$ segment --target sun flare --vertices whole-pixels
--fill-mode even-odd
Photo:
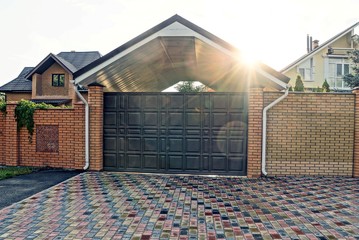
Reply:
[[[240,56],[240,61],[247,65],[252,66],[259,62],[260,61],[258,56],[255,52],[251,51],[243,51],[242,49]]]

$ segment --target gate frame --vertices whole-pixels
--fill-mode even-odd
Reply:
[[[247,178],[257,178],[261,176],[261,154],[262,148],[261,144],[262,132],[262,120],[263,98],[263,88],[250,88],[248,92],[248,107],[247,150]],[[88,86],[88,97],[90,108],[90,170],[103,170],[103,115],[104,111],[103,100],[103,86],[98,84],[93,84]]]

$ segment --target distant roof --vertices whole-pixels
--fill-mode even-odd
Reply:
[[[36,67],[25,67],[21,72],[18,77],[14,79],[6,84],[0,87],[0,92],[32,92],[32,87],[31,76],[35,73],[43,73],[49,67],[56,62],[72,73],[73,73],[101,57],[101,55],[98,51],[80,52],[70,51],[72,52],[61,52],[56,55],[50,53],[47,57],[40,62]],[[83,90],[86,91],[86,89]]]
[[[77,52],[71,51],[73,52],[61,52],[58,54],[56,55],[60,58],[61,58],[70,63],[78,70],[86,66],[91,63],[95,60],[99,59],[101,56],[101,55],[98,51],[86,52]]]
[[[293,62],[281,70],[279,71],[282,73],[284,73],[290,69],[294,66],[304,61],[327,46],[351,31],[356,27],[359,25],[359,22],[356,23],[343,31],[339,33],[314,49],[310,52],[304,55]]]
[[[0,87],[0,92],[31,92],[32,90],[32,82],[24,77],[27,75],[31,70],[32,72],[33,67],[25,67],[21,72],[18,77],[14,79],[8,83]]]
[[[26,77],[27,79],[31,79],[31,76],[35,73],[41,74],[49,68],[52,64],[57,63],[66,69],[72,74],[91,63],[101,57],[101,55],[98,51],[80,52],[70,51],[72,52],[60,52],[59,54],[55,55],[51,53],[40,62]]]

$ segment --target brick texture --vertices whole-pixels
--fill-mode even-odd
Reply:
[[[27,100],[31,99],[31,93],[6,93],[6,100],[9,101],[19,101],[23,99]]]
[[[354,122],[354,104],[355,96],[353,94],[313,93],[290,93],[288,97],[268,111],[267,136],[267,171],[269,176],[296,175],[314,175],[337,176],[352,176],[353,170]],[[284,93],[266,93],[264,95],[264,100],[265,106]]]
[[[247,170],[247,174],[248,178],[256,178],[260,177],[261,173],[261,155],[262,147],[261,149],[262,133],[262,121],[263,99],[263,90],[260,88],[251,88],[249,93],[248,110],[248,158],[247,163],[248,165]]]
[[[103,86],[91,86],[91,84],[88,88],[88,97],[89,101],[88,101],[90,108],[90,166],[90,170],[103,170]]]
[[[5,137],[4,135],[5,141],[5,157],[6,165],[12,166],[16,166],[19,165],[19,157],[18,153],[19,153],[18,149],[19,145],[19,136],[17,130],[17,124],[14,117],[14,111],[16,106],[16,102],[8,102],[7,105],[7,112],[5,120]]]
[[[5,165],[6,161],[5,163],[5,121],[6,119],[4,115],[0,112],[0,165]]]
[[[355,134],[354,153],[354,160],[353,173],[353,177],[359,177],[359,90],[354,90],[353,92],[355,95]]]
[[[76,169],[82,169],[85,160],[84,122],[84,104],[75,104],[73,109],[58,109],[36,110],[34,115],[35,129],[31,144],[29,141],[27,129],[24,128],[17,132],[16,122],[13,116],[16,103],[8,103],[7,108],[7,113],[5,121],[5,135],[1,136],[5,141],[5,164],[10,165],[30,166],[49,167]],[[59,129],[59,152],[53,153],[36,151],[36,125],[56,125]]]

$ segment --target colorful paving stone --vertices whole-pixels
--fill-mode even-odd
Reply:
[[[136,239],[140,240],[151,239],[324,239],[359,239],[359,179],[343,178],[300,177],[249,179],[230,177],[215,177],[130,174],[104,172],[100,173],[84,173],[22,201],[0,210],[0,239]]]

